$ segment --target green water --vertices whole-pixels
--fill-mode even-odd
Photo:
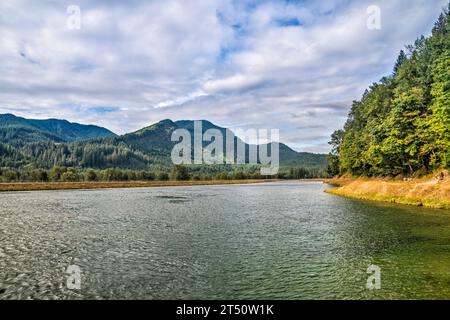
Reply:
[[[328,186],[318,182],[277,182],[263,184],[71,191],[0,193],[0,299],[20,298],[45,299],[99,298],[142,299],[239,299],[371,299],[450,298],[450,211],[356,201],[327,194],[322,191]],[[81,268],[81,290],[71,290],[66,287],[66,268],[73,263]],[[381,268],[381,290],[366,289],[367,269],[373,263]]]

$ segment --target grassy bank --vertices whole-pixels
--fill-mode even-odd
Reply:
[[[442,175],[432,176],[416,179],[400,180],[384,178],[354,178],[348,177],[329,179],[323,182],[336,186],[325,191],[328,193],[353,198],[396,203],[434,208],[450,209],[450,179],[448,174]]]
[[[146,187],[184,186],[207,185],[243,184],[258,183],[275,181],[276,180],[259,179],[248,180],[219,180],[197,181],[135,181],[113,182],[33,182],[1,183],[0,184],[0,192],[11,191],[22,191],[45,190],[57,190],[80,189],[90,189],[113,188],[123,188]]]

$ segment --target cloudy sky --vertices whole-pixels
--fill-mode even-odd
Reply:
[[[1,0],[0,5],[0,113],[9,113],[32,118],[62,118],[81,123],[91,123],[107,127],[118,134],[133,131],[163,119],[207,119],[219,125],[232,128],[279,128],[281,141],[300,151],[325,152],[329,150],[327,143],[330,133],[343,125],[352,100],[359,99],[365,88],[390,72],[399,50],[422,34],[427,36],[447,0],[293,1],[170,0],[166,1],[39,1]],[[380,29],[376,26],[374,5],[380,9]],[[73,4],[80,9],[80,26],[77,19]]]

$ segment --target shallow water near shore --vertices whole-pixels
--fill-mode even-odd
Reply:
[[[320,182],[282,181],[249,185],[194,186],[151,188],[18,192],[0,193],[0,299],[215,299],[357,299],[450,298],[450,211],[374,203],[343,198],[322,192],[328,186]],[[66,285],[67,278],[66,269],[71,264],[81,268],[81,290],[69,290]],[[367,290],[368,266],[374,264],[381,268],[381,290]]]

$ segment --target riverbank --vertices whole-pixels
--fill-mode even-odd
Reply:
[[[268,182],[277,181],[273,179],[250,179],[248,180],[219,180],[197,181],[145,181],[101,182],[27,182],[5,183],[0,183],[0,192],[15,191],[53,190],[87,189],[118,188],[152,187],[181,186],[212,185],[241,184],[246,184]]]
[[[416,179],[400,180],[385,178],[356,178],[348,177],[328,179],[323,181],[336,187],[324,191],[328,193],[351,198],[379,201],[435,208],[450,209],[450,178],[447,173],[434,176],[430,176]]]

